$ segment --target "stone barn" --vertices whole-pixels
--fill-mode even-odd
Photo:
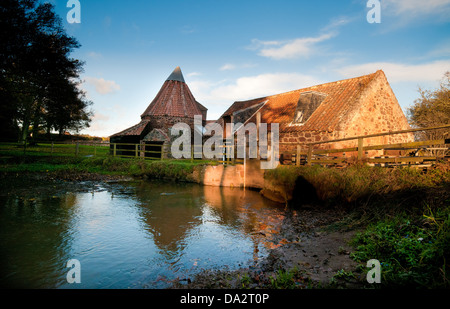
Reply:
[[[411,129],[408,122],[389,84],[383,71],[380,70],[372,74],[319,85],[275,95],[244,101],[235,102],[221,117],[218,121],[224,128],[224,138],[230,137],[230,131],[225,123],[256,123],[279,123],[280,141],[280,153],[294,153],[298,144],[303,144],[391,131]],[[413,133],[368,138],[364,142],[365,145],[378,145],[413,141]],[[320,145],[314,148],[334,149],[358,146],[356,141],[345,141]],[[376,155],[380,153],[372,153]]]
[[[173,138],[170,133],[170,128],[175,124],[180,122],[189,124],[194,131],[194,116],[201,115],[204,127],[207,115],[207,109],[203,105],[196,101],[184,79],[180,67],[177,67],[167,79],[156,96],[141,116],[141,121],[137,124],[129,128],[115,134],[110,137],[110,143],[126,144],[130,145],[116,145],[117,154],[135,156],[137,147],[133,144],[141,144],[141,150],[152,151],[156,151],[153,153],[145,153],[146,157],[160,157],[162,147],[171,144]],[[144,156],[143,152],[140,152],[139,156]]]

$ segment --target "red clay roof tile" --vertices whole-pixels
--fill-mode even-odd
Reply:
[[[179,67],[178,66],[165,82],[156,96],[145,111],[140,117],[144,119],[146,117],[156,115],[164,115],[184,117],[193,117],[196,115],[202,115],[202,110],[207,110],[204,106],[197,102],[191,92],[188,86],[184,81],[183,76]]]
[[[367,85],[379,74],[383,74],[381,70],[375,73],[354,78],[319,85],[270,96],[260,98],[246,101],[235,102],[221,117],[228,116],[239,110],[253,106],[260,103],[266,102],[261,111],[261,122],[266,123],[279,123],[281,131],[285,132],[300,131],[331,131],[337,128],[341,119],[353,106],[363,89]],[[303,125],[290,125],[293,120],[300,94],[312,91],[326,94],[326,97]],[[256,122],[255,115],[247,121]]]

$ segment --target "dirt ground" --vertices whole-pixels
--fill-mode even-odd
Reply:
[[[338,222],[344,218],[345,214],[335,210],[296,210],[286,217],[281,236],[287,239],[292,239],[300,235],[298,242],[289,243],[273,250],[270,254],[266,262],[268,268],[273,270],[280,269],[288,270],[294,268],[304,272],[311,281],[314,286],[320,286],[324,287],[330,285],[334,276],[342,271],[354,273],[357,265],[350,257],[350,253],[352,249],[349,242],[357,231],[339,227]],[[347,282],[349,286],[357,282]]]
[[[358,231],[344,223],[349,214],[340,210],[311,207],[294,210],[286,210],[286,215],[280,231],[271,241],[279,244],[271,249],[269,255],[256,266],[236,271],[205,271],[194,278],[190,278],[187,283],[175,284],[174,288],[202,289],[206,288],[211,289],[273,288],[271,281],[277,274],[279,270],[289,271],[296,268],[296,288],[361,288],[364,283],[362,274],[357,272],[357,263],[350,258],[352,248],[349,242]],[[248,283],[243,285],[243,281]]]

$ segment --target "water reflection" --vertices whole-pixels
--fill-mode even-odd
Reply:
[[[266,255],[271,243],[270,235],[277,233],[283,218],[283,211],[280,206],[263,199],[257,192],[229,188],[205,187],[199,185],[153,182],[138,182],[119,184],[91,184],[82,188],[56,187],[42,191],[37,187],[13,194],[0,194],[0,245],[2,262],[0,285],[8,287],[48,288],[166,288],[172,279],[189,277],[202,269],[233,269],[250,265]],[[67,269],[65,263],[72,258],[79,259],[82,269],[82,283],[78,285],[69,285],[66,280]]]
[[[16,288],[27,287],[32,288],[47,287],[49,282],[57,286],[61,284],[60,274],[64,265],[59,262],[66,258],[70,237],[67,233],[69,226],[68,218],[72,216],[72,209],[76,202],[76,195],[68,194],[61,197],[56,196],[44,197],[36,197],[36,195],[27,195],[5,199],[3,196],[0,200],[0,228],[1,278],[0,282],[2,286]]]
[[[158,183],[146,182],[148,183],[140,183],[136,188],[136,197],[140,202],[142,218],[146,225],[148,232],[152,234],[155,243],[159,249],[165,252],[176,251],[178,245],[185,238],[188,231],[202,222],[202,191],[200,186],[169,184],[162,186]]]

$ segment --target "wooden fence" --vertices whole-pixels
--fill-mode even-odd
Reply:
[[[436,127],[404,130],[387,132],[332,140],[305,144],[297,144],[297,151],[290,154],[291,159],[291,163],[298,165],[310,165],[317,164],[329,166],[343,166],[351,162],[357,161],[366,163],[371,165],[386,166],[413,165],[419,167],[424,167],[435,163],[439,160],[449,160],[449,154],[450,136],[446,139],[441,139],[404,143],[388,144],[364,146],[364,140],[368,138],[426,131],[450,128],[450,124]],[[334,149],[317,149],[317,145],[341,142],[357,140],[358,147],[353,147]],[[391,150],[396,150],[408,154],[401,156],[383,155],[372,157],[367,157],[366,153],[372,150],[383,150],[383,152]],[[282,143],[291,145],[293,143]]]
[[[165,149],[166,147],[162,144],[143,144],[121,143],[111,143],[110,145],[111,153],[114,157],[118,156],[128,158],[135,158],[155,160],[163,160],[165,155],[169,152]],[[148,147],[153,150],[146,150],[147,146]],[[154,150],[151,148],[159,148],[159,150]]]
[[[79,141],[66,142],[62,143],[45,141],[30,145],[24,145],[16,143],[0,143],[0,157],[6,157],[12,155],[63,156],[88,157],[105,157],[109,156],[140,159],[147,160],[166,160],[172,158],[171,151],[171,145],[144,143],[140,144]],[[235,151],[235,146],[223,145],[220,158],[209,159],[204,157],[203,152],[203,146],[197,146],[192,146],[189,158],[182,159],[192,161],[197,160],[201,160],[207,163],[242,164],[244,160],[240,159],[227,157],[227,153]]]
[[[150,160],[164,160],[172,157],[171,150],[171,145],[167,144],[158,144],[144,143],[140,144],[114,143],[110,143],[111,155],[120,157]],[[232,164],[241,164],[245,161],[242,159],[237,159],[235,154],[231,158],[226,155],[232,152],[235,153],[235,146],[231,145],[222,145],[221,159],[206,159],[217,163]],[[195,159],[204,160],[203,147],[202,145],[196,146],[192,144],[189,158],[184,158],[184,160],[189,160],[193,162]],[[152,150],[146,150],[150,148]]]
[[[445,138],[404,143],[373,145],[365,145],[365,139],[398,134],[410,133],[450,128],[450,124],[429,128],[422,128],[387,132],[305,144],[281,143],[296,147],[296,151],[281,153],[280,160],[282,164],[308,165],[320,164],[320,165],[340,167],[356,161],[368,164],[388,167],[406,165],[420,167],[430,166],[440,160],[449,160],[450,135]],[[106,156],[110,155],[120,157],[153,160],[164,160],[172,157],[170,146],[158,143],[127,144],[119,143],[96,143],[79,141],[70,143],[59,144],[55,143],[39,143],[39,146],[33,147],[20,146],[13,143],[4,143],[0,145],[0,151],[5,152],[23,149],[23,153],[38,152],[42,154],[57,155],[94,156]],[[245,163],[243,159],[236,159],[236,145],[223,145],[222,157],[210,160],[203,157],[203,153],[198,150],[196,146],[191,146],[190,158],[183,159],[194,161],[199,156],[204,160],[227,164],[238,164]],[[325,149],[320,149],[319,145],[349,141],[357,141],[357,147]],[[371,157],[367,155],[369,151],[382,151],[384,154]],[[400,151],[402,155],[386,154],[393,150]],[[230,158],[226,155],[231,153],[235,154]],[[203,149],[199,145],[198,149]]]

